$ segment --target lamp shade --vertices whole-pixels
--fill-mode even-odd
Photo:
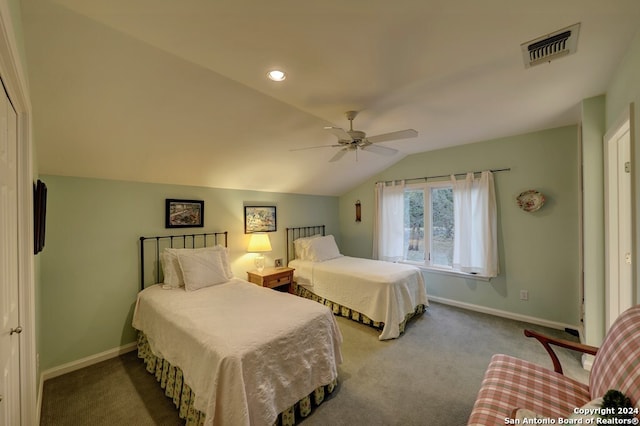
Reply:
[[[264,252],[268,252],[272,250],[268,234],[262,233],[252,233],[247,250],[247,252],[259,253]]]

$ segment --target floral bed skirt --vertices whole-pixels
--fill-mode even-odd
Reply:
[[[183,374],[180,368],[172,365],[167,361],[154,355],[150,349],[147,339],[143,332],[139,331],[137,345],[138,355],[144,362],[149,373],[154,374],[162,389],[164,389],[167,397],[171,398],[174,404],[179,411],[179,417],[186,421],[186,426],[194,426],[205,425],[205,414],[197,410],[193,406],[194,394],[191,389],[183,380]],[[337,385],[337,379],[327,385],[319,387],[315,391],[301,399],[293,406],[279,414],[274,426],[293,426],[298,421],[309,416],[314,408],[322,403],[328,395],[334,391]]]
[[[297,295],[320,303],[330,308],[335,315],[338,315],[372,327],[378,330],[382,330],[384,327],[384,322],[374,321],[367,316],[357,311],[339,304],[328,299],[319,296],[305,288],[294,283],[294,290]],[[399,329],[400,335],[404,333],[407,322],[418,315],[423,314],[426,309],[426,305],[422,304],[416,306],[415,311],[406,315],[404,320],[399,325]]]

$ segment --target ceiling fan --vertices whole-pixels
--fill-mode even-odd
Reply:
[[[338,143],[336,144],[293,149],[291,151],[330,147],[338,147],[342,148],[328,161],[333,162],[340,160],[348,151],[355,151],[357,160],[357,154],[358,150],[363,150],[386,156],[392,156],[399,151],[392,148],[373,144],[389,141],[417,137],[419,132],[413,129],[409,129],[398,131],[367,137],[365,132],[353,129],[353,121],[359,112],[355,111],[347,111],[345,114],[350,123],[349,131],[338,127],[324,127],[324,129],[330,132],[338,138]]]

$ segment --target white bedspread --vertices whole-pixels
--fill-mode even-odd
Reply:
[[[304,286],[317,295],[362,313],[375,321],[384,322],[384,327],[379,337],[380,340],[396,338],[400,335],[399,325],[409,313],[413,312],[418,304],[428,305],[425,283],[421,271],[415,266],[368,259],[341,256],[327,261],[317,262],[294,260],[289,263],[290,267],[295,268],[294,278],[298,284]]]
[[[329,309],[315,302],[255,285],[239,279],[234,279],[226,283],[190,292],[180,289],[167,290],[158,285],[151,286],[139,293],[133,318],[133,327],[144,332],[155,355],[163,358],[182,369],[185,381],[195,393],[194,408],[206,413],[206,425],[272,425],[280,413],[317,388],[337,378],[337,364],[342,362],[341,348],[342,338],[335,319]]]

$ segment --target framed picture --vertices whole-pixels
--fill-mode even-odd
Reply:
[[[34,254],[37,254],[44,249],[45,241],[46,215],[47,193],[47,188],[45,183],[37,179],[37,183],[33,185],[34,195]]]
[[[204,227],[204,201],[196,200],[166,199],[166,228]]]
[[[264,232],[274,232],[277,230],[276,219],[276,206],[244,206],[245,220],[245,233]]]

